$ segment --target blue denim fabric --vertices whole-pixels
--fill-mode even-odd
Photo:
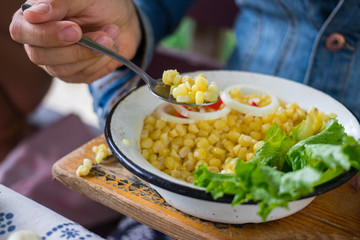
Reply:
[[[341,102],[351,110],[360,118],[360,78],[360,51],[358,47],[360,38],[360,1],[356,0],[324,1],[313,0],[301,1],[279,0],[237,0],[238,4],[242,10],[236,21],[235,30],[237,46],[228,64],[229,69],[257,72],[278,76],[306,84],[327,93]],[[339,33],[346,38],[346,46],[336,52],[329,51],[325,45],[326,38],[333,33]]]
[[[325,92],[343,103],[360,118],[360,72],[360,51],[358,47],[360,38],[360,0],[329,0],[325,1],[315,0],[235,0],[241,10],[234,26],[234,32],[236,36],[237,45],[227,65],[228,69],[256,72],[278,76],[306,84]],[[143,19],[147,44],[145,59],[149,60],[155,44],[163,37],[171,32],[176,26],[192,1],[162,0],[135,0]],[[346,41],[345,47],[336,52],[329,51],[325,45],[326,38],[333,33],[340,33],[345,37]],[[105,101],[101,98],[95,98],[95,109],[100,108],[102,113],[109,111],[107,104],[97,104]],[[106,100],[112,98],[102,94]],[[118,82],[124,82],[120,78]],[[100,118],[107,114],[101,114]]]

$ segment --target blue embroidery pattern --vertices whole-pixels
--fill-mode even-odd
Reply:
[[[91,232],[86,229],[83,229],[79,224],[71,222],[67,223],[64,223],[52,228],[51,230],[46,233],[46,236],[43,236],[42,239],[43,240],[51,239],[52,236],[57,235],[57,239],[67,239],[65,240],[74,239],[81,240],[90,239],[95,236],[91,233]],[[89,232],[84,232],[77,230],[77,228],[81,228],[83,230]]]
[[[3,235],[7,234],[6,233],[14,231],[16,228],[15,224],[14,226],[13,224],[13,220],[14,214],[10,212],[9,213],[1,212],[0,213],[0,236]]]

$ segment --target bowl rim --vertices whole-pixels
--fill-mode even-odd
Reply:
[[[123,96],[111,109],[107,117],[104,130],[106,141],[113,154],[120,164],[136,176],[149,183],[165,190],[181,195],[202,200],[220,203],[231,203],[233,199],[233,195],[226,194],[220,198],[214,199],[210,193],[205,192],[205,188],[197,187],[195,188],[173,182],[163,178],[143,168],[135,163],[130,159],[121,151],[120,151],[115,142],[111,132],[111,125],[112,117],[119,104],[135,91],[142,87],[147,87],[144,85],[139,85]],[[314,189],[311,193],[304,195],[297,200],[313,197],[325,193],[338,187],[350,180],[359,171],[352,166],[348,171],[339,175],[331,180],[314,187]],[[343,105],[356,119],[359,125],[360,123],[360,119],[347,107]],[[241,204],[246,204],[254,205],[258,203],[253,201],[248,201]],[[310,86],[299,83],[297,83],[309,87]],[[285,80],[292,81],[287,79],[281,78]]]

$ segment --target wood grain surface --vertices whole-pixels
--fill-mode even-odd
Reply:
[[[95,155],[91,150],[93,146],[106,143],[103,135],[87,143],[58,161],[53,167],[53,177],[71,189],[136,220],[153,228],[177,239],[300,239],[360,239],[360,191],[357,191],[348,183],[319,196],[305,208],[297,213],[279,220],[257,224],[250,224],[234,225],[211,222],[194,217],[177,210],[165,202],[160,195],[145,182],[138,178],[128,171],[113,157],[108,158],[105,162],[99,165],[94,165],[88,177],[77,177],[75,171],[85,158],[94,159]]]

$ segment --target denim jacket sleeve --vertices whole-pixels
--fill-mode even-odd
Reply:
[[[164,37],[170,33],[175,29],[182,18],[193,1],[194,0],[184,0],[180,1],[174,0],[156,0],[152,1],[146,0],[134,0],[134,4],[136,5],[143,29],[143,40],[133,61],[144,69],[148,66],[153,54],[155,45],[157,43]],[[109,112],[116,102],[127,93],[136,87],[140,81],[139,77],[126,67],[122,67],[89,85],[89,89],[93,99],[93,104],[94,110],[98,117],[100,126],[103,127]]]

